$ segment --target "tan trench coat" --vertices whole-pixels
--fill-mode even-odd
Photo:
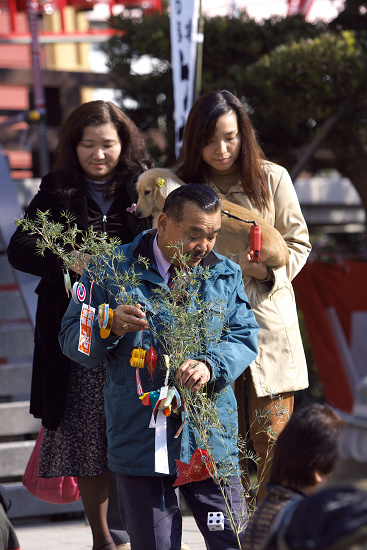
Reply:
[[[254,386],[258,397],[300,390],[308,387],[308,372],[299,327],[294,292],[291,282],[303,267],[311,250],[308,231],[291,178],[284,168],[273,163],[265,162],[264,169],[270,189],[270,200],[269,209],[259,212],[252,205],[244,193],[240,183],[232,185],[225,197],[232,202],[256,211],[280,232],[287,244],[290,256],[288,265],[273,271],[274,283],[269,291],[269,285],[261,284],[254,278],[245,276],[244,282],[250,301],[252,296],[257,296],[253,302],[253,310],[260,328],[258,356],[250,365]],[[212,182],[207,182],[215,191],[220,192]],[[238,263],[238,257],[227,256]]]

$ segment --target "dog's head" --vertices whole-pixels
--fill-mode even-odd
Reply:
[[[142,173],[137,180],[136,187],[138,194],[138,200],[134,214],[140,218],[144,218],[150,216],[154,217],[161,213],[166,198],[172,190],[184,183],[176,177],[171,171],[167,169],[153,168]]]

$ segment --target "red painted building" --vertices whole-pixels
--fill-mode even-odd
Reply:
[[[114,87],[108,74],[92,73],[90,65],[90,58],[91,43],[106,40],[111,32],[106,23],[105,29],[93,28],[86,14],[97,4],[96,0],[54,0],[38,2],[29,0],[33,9],[28,9],[27,0],[0,0],[0,142],[3,153],[8,157],[13,180],[42,175],[39,160],[39,150],[41,141],[39,135],[39,123],[28,124],[27,115],[23,121],[9,124],[17,115],[22,116],[35,107],[39,112],[39,93],[43,95],[45,106],[45,117],[40,120],[46,127],[47,157],[51,155],[56,141],[56,131],[62,120],[70,111],[82,102],[93,98],[92,91],[94,87],[103,88]],[[117,9],[142,9],[148,14],[157,11],[161,12],[161,0],[106,0],[111,14]]]

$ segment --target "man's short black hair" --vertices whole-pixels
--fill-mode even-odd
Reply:
[[[338,414],[329,404],[316,400],[303,403],[295,409],[289,420],[277,439],[271,464],[270,483],[278,484],[288,487],[302,490],[303,487],[315,485],[315,472],[324,475],[330,474],[334,468],[337,457],[337,444],[339,432],[342,425],[342,421]]]
[[[194,183],[183,185],[171,192],[166,199],[164,205],[163,212],[174,219],[178,224],[184,217],[187,204],[192,203],[194,204],[202,210],[209,213],[217,212],[221,207],[221,202],[216,192],[209,187],[202,184]]]

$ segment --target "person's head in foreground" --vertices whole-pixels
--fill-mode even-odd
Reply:
[[[341,418],[333,408],[326,403],[315,401],[305,403],[295,409],[283,431],[279,434],[276,444],[271,466],[270,483],[298,490],[306,494],[315,489],[318,484],[326,480],[333,470],[337,459],[337,441],[342,422]]]

